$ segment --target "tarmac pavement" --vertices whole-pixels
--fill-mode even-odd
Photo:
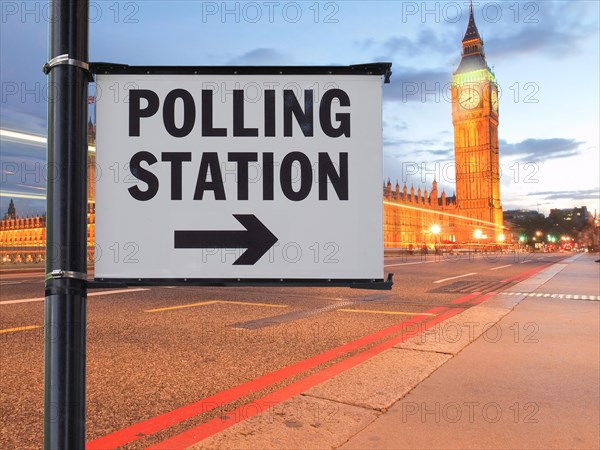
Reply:
[[[412,334],[385,351],[294,397],[200,441],[190,448],[341,448],[345,449],[460,448],[528,449],[533,448],[600,448],[600,276],[600,264],[595,263],[598,255],[576,254],[436,325]]]

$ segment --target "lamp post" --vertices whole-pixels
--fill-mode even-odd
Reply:
[[[522,244],[523,244],[524,249],[525,247],[525,243],[527,239],[528,238],[524,235],[520,235],[522,236],[519,236],[519,247],[521,243]]]
[[[500,247],[500,253],[502,253],[503,244],[505,240],[505,236],[504,234],[500,234],[497,239]]]

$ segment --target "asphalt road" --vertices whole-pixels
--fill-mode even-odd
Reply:
[[[567,256],[559,254],[504,254],[451,257],[417,256],[385,258],[385,271],[396,273],[393,291],[369,291],[344,288],[212,287],[161,287],[90,291],[88,299],[87,392],[87,440],[92,441],[148,419],[209,397],[234,387],[293,364],[301,363],[285,377],[270,376],[260,389],[237,392],[226,405],[214,404],[205,408],[205,412],[150,435],[141,434],[122,448],[144,448],[254,400],[355,354],[359,349],[342,351],[311,365],[305,360],[425,313],[433,316],[436,307],[465,308],[470,305],[455,301],[470,293],[500,292],[536,271]],[[0,448],[41,448],[43,439],[43,305],[44,285],[41,274],[2,270],[0,286]],[[376,345],[380,340],[372,339],[367,346]]]

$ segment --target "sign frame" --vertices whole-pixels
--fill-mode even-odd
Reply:
[[[391,63],[385,62],[345,66],[134,66],[106,63],[90,63],[90,70],[96,75],[210,75],[214,76],[225,75],[293,75],[340,76],[346,75],[375,76],[383,77],[383,83],[389,83],[391,74]],[[301,277],[283,278],[259,278],[245,277],[239,278],[235,276],[223,278],[219,277],[193,278],[178,277],[116,278],[101,276],[96,276],[93,281],[88,282],[88,288],[103,288],[107,287],[184,285],[191,286],[279,286],[347,287],[368,289],[389,290],[393,286],[392,273],[385,278],[349,278],[345,277],[335,278],[305,278]]]

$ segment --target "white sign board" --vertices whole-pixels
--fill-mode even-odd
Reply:
[[[97,166],[96,199],[96,279],[192,280],[197,279],[272,279],[317,280],[340,279],[383,279],[382,170],[382,75],[283,75],[97,74]]]

